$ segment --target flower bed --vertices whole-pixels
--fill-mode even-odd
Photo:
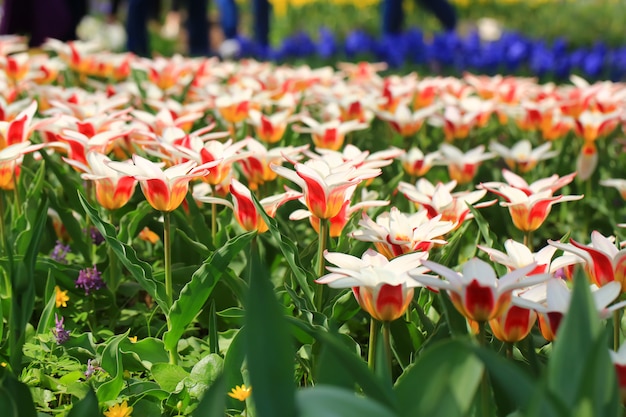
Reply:
[[[626,86],[608,81],[590,84],[579,77],[564,85],[539,84],[533,79],[465,74],[462,78],[382,75],[385,64],[362,63],[320,68],[279,66],[250,60],[235,62],[180,57],[147,59],[95,50],[89,44],[49,42],[45,48],[55,56],[21,53],[22,39],[9,37],[0,43],[3,90],[0,127],[1,250],[0,397],[10,417],[44,414],[127,416],[159,415],[356,416],[507,415],[516,410],[525,415],[587,413],[612,416],[622,411],[618,389],[624,361],[622,325],[624,255],[621,251],[625,167],[622,133]]]

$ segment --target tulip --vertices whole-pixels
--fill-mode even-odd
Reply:
[[[239,181],[233,178],[230,184],[230,192],[233,198],[233,203],[224,199],[213,197],[196,197],[197,200],[206,203],[226,205],[234,211],[236,220],[243,229],[247,231],[257,231],[257,233],[262,233],[268,230],[268,226],[261,215],[259,214],[249,189]],[[290,190],[284,193],[262,199],[259,202],[269,217],[274,217],[278,208],[288,201],[298,198],[303,194]]]
[[[549,278],[549,274],[527,275],[536,267],[534,263],[515,270],[498,279],[492,267],[487,263],[477,258],[473,258],[464,264],[461,273],[456,272],[442,265],[428,261],[422,261],[422,265],[446,279],[442,280],[432,276],[415,273],[411,274],[413,279],[430,288],[445,289],[448,293],[455,308],[467,318],[479,322],[484,322],[501,316],[511,304],[513,290],[530,286],[545,281]]]
[[[575,177],[575,173],[560,178],[556,175],[536,181],[529,186],[521,177],[505,169],[503,172],[508,183],[490,182],[481,184],[477,187],[491,192],[505,198],[506,202],[500,202],[501,206],[508,207],[511,216],[515,227],[527,234],[536,230],[542,225],[550,212],[552,205],[557,203],[583,199],[582,195],[553,196],[554,191],[569,183]]]
[[[339,237],[354,214],[360,210],[372,207],[379,207],[388,205],[390,201],[372,200],[368,200],[368,198],[374,198],[378,194],[374,192],[370,193],[363,187],[362,192],[361,201],[351,206],[351,199],[353,191],[346,192],[346,199],[339,213],[335,216],[329,219],[329,236],[333,238]],[[290,213],[289,220],[300,220],[308,217],[310,222],[316,232],[319,233],[320,227],[320,219],[316,217],[308,210],[300,209]]]
[[[422,285],[409,276],[409,270],[418,273],[427,271],[419,266],[421,261],[428,257],[428,252],[417,252],[398,257],[390,261],[383,255],[369,248],[360,258],[346,254],[325,251],[324,256],[327,261],[338,267],[327,266],[327,270],[331,272],[315,280],[319,284],[327,284],[332,288],[352,288],[355,297],[361,307],[377,320],[387,322],[395,320],[403,315],[412,300],[415,287]]]
[[[513,300],[514,305],[526,308],[533,309],[539,313],[539,326],[543,337],[549,341],[553,341],[556,335],[563,318],[570,308],[571,292],[565,281],[559,278],[551,278],[541,284],[529,289]],[[606,319],[615,311],[622,308],[626,305],[626,300],[609,306],[619,295],[620,291],[620,284],[613,282],[599,288],[593,284],[591,287],[592,294],[596,308],[601,319]]]
[[[489,324],[493,334],[498,340],[509,343],[519,342],[528,336],[537,319],[537,314],[534,310],[516,306],[511,304],[508,309],[500,316],[489,321]]]
[[[575,255],[583,259],[585,263],[585,270],[591,282],[601,287],[611,282],[616,281],[621,284],[622,292],[626,292],[626,249],[619,250],[614,243],[613,239],[604,236],[597,231],[593,231],[591,235],[591,245],[584,245],[572,239],[569,244],[549,240],[549,244],[564,251]]]
[[[7,190],[13,190],[20,172],[20,167],[23,159],[23,155],[36,151],[44,147],[44,144],[32,144],[28,141],[13,144],[1,150],[0,151],[0,189]]]
[[[438,163],[443,165],[447,165],[449,174],[451,180],[456,181],[460,184],[464,184],[468,183],[473,179],[477,172],[481,162],[495,157],[495,153],[484,153],[484,146],[481,145],[465,153],[450,144],[442,143],[439,149],[441,157]]]
[[[390,211],[377,216],[375,223],[365,212],[359,224],[361,228],[349,235],[354,238],[362,241],[373,242],[377,250],[390,259],[408,253],[418,251],[428,251],[437,244],[442,245],[448,243],[441,237],[454,229],[455,224],[449,221],[441,221],[442,214],[429,219],[426,209],[410,215],[400,212],[396,207],[392,207]]]
[[[186,196],[190,180],[204,176],[208,173],[208,169],[216,165],[220,161],[215,161],[200,166],[194,161],[178,164],[162,170],[162,165],[151,161],[138,155],[133,155],[132,163],[126,163],[114,161],[106,163],[109,167],[123,174],[138,180],[145,197],[151,206],[157,210],[164,212],[170,212],[178,208]]]
[[[329,219],[339,214],[346,200],[346,196],[350,189],[364,180],[380,175],[380,169],[370,169],[356,168],[349,163],[339,166],[331,166],[326,159],[312,159],[304,163],[294,163],[295,171],[273,164],[269,165],[277,174],[286,178],[299,185],[303,191],[305,204],[310,212],[319,219]]]
[[[404,194],[408,199],[418,204],[427,210],[429,218],[433,218],[441,214],[441,221],[452,221],[457,229],[464,221],[474,218],[467,205],[469,204],[476,208],[482,208],[495,204],[496,200],[479,203],[476,202],[486,195],[486,191],[482,190],[459,192],[454,193],[450,192],[456,187],[457,181],[452,181],[445,184],[440,182],[435,186],[426,179],[422,178],[414,185],[404,182],[400,182],[397,189]]]
[[[424,176],[441,156],[441,153],[438,151],[426,154],[425,154],[419,149],[414,147],[400,157],[401,164],[407,174],[414,178],[418,178]]]
[[[125,205],[133,195],[137,182],[133,176],[125,175],[107,165],[111,160],[104,154],[97,152],[89,152],[86,157],[87,165],[84,165],[77,162],[64,158],[65,161],[85,172],[81,176],[81,178],[95,182],[96,198],[99,204],[107,210],[115,210]]]
[[[369,124],[360,122],[357,120],[352,120],[343,122],[338,119],[323,123],[319,123],[315,120],[304,115],[300,120],[309,127],[294,126],[294,131],[301,133],[310,133],[315,147],[320,148],[335,150],[341,149],[344,143],[346,134],[353,131],[369,128]]]
[[[517,170],[521,173],[525,173],[530,171],[536,167],[539,161],[551,158],[559,154],[555,151],[549,151],[552,143],[546,142],[533,150],[529,140],[521,140],[510,149],[496,142],[491,142],[490,149],[502,157],[509,168],[513,170]]]

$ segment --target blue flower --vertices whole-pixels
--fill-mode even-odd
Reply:
[[[355,30],[348,34],[345,40],[345,50],[346,54],[349,58],[353,58],[359,55],[369,54],[373,51],[374,47],[375,41],[372,36],[371,36],[362,30]]]
[[[334,36],[331,31],[327,28],[321,28],[319,31],[319,39],[316,48],[318,55],[322,58],[327,59],[333,57],[337,52],[337,44]]]

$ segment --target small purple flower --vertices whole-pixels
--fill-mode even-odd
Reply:
[[[94,264],[94,268],[87,268],[80,271],[77,279],[75,282],[75,286],[78,288],[83,288],[85,291],[85,295],[89,295],[91,291],[96,291],[100,289],[105,287],[105,283],[102,279],[101,274]]]
[[[60,263],[65,264],[67,263],[66,256],[71,250],[70,245],[64,245],[62,241],[57,240],[50,257],[54,260]]]
[[[89,359],[87,363],[87,369],[84,373],[86,379],[89,379],[96,371],[102,369],[96,365],[95,367],[92,359]]]
[[[92,241],[94,245],[98,246],[104,242],[105,240],[103,236],[100,232],[96,227],[92,226],[90,229],[90,236]]]
[[[70,337],[70,332],[64,328],[64,317],[58,318],[58,316],[55,312],[55,327],[52,331],[55,337],[57,345],[60,345],[68,341]]]

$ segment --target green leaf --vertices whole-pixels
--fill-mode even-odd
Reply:
[[[84,398],[74,404],[72,408],[68,414],[68,417],[98,416],[100,413],[99,405],[97,396],[91,388],[87,393]]]
[[[478,209],[477,209],[467,202],[466,204],[473,215],[475,221],[478,226],[481,235],[484,241],[485,246],[489,247],[493,247],[493,242],[498,239],[490,229],[489,223],[483,216]]]
[[[118,223],[121,227],[117,236],[120,242],[128,244],[139,234],[139,226],[146,216],[155,211],[147,201],[143,201],[139,203],[135,209],[124,214],[120,219]]]
[[[128,330],[126,333],[114,336],[107,341],[105,348],[102,354],[101,362],[101,366],[109,375],[111,379],[101,385],[97,389],[97,397],[100,402],[105,402],[113,400],[117,398],[124,385],[123,372],[124,371],[121,352],[119,346],[123,339],[128,339]]]
[[[157,303],[166,315],[171,307],[168,303],[164,284],[154,279],[152,275],[152,269],[149,264],[137,258],[135,250],[130,246],[118,240],[113,226],[103,221],[99,216],[97,211],[91,207],[83,195],[79,192],[79,199],[84,209],[93,223],[103,236],[106,242],[113,250],[120,261],[130,272],[134,278],[141,286]]]
[[[54,313],[56,306],[56,294],[53,292],[40,316],[39,321],[37,327],[36,334],[41,334],[49,332],[51,327],[54,325]],[[1,333],[0,336],[1,339]]]
[[[185,380],[185,384],[189,392],[189,394],[197,398],[200,398],[210,385],[222,374],[223,368],[223,359],[217,354],[210,353],[202,358],[199,362],[194,365],[190,373],[189,377]]]
[[[196,417],[210,417],[221,416],[225,414],[226,400],[226,393],[227,389],[226,382],[226,378],[222,375],[220,375],[204,394],[198,406],[191,416]]]
[[[474,351],[477,357],[481,359],[489,375],[496,396],[505,398],[499,398],[498,404],[507,404],[510,406],[505,408],[499,407],[500,415],[506,415],[516,410],[526,410],[536,392],[536,387],[538,382],[533,380],[531,376],[526,373],[518,366],[511,361],[500,356],[490,349],[475,347]]]
[[[250,242],[256,233],[252,232],[240,235],[232,239],[219,249],[214,252],[193,275],[191,279],[180,292],[180,296],[173,304],[169,313],[171,327],[164,335],[163,340],[168,351],[174,350],[187,327],[199,313],[215,286],[233,258],[239,254]]]
[[[124,363],[125,369],[131,368],[130,359],[128,356],[132,357],[134,361],[140,364],[141,369],[134,369],[138,371],[145,369],[150,370],[154,364],[161,363],[167,363],[169,360],[169,356],[164,346],[163,342],[159,339],[149,337],[140,340],[134,343],[127,338],[120,342],[120,351],[124,356]]]
[[[397,410],[401,416],[411,417],[415,416],[444,417],[464,416],[468,414],[482,377],[484,367],[470,347],[461,341],[451,340],[433,346],[422,353],[417,361],[406,370],[398,380],[394,388],[397,398]]]
[[[152,365],[151,372],[154,379],[160,386],[164,390],[170,392],[174,392],[176,389],[179,383],[189,376],[189,373],[181,367],[177,365],[166,363],[160,363]]]
[[[0,367],[0,409],[3,417],[36,417],[37,415],[31,393],[27,385],[18,380],[5,368]]]
[[[298,412],[299,417],[392,417],[399,416],[390,409],[370,398],[358,396],[352,391],[341,388],[319,385],[313,388],[303,389],[298,391],[296,397]]]
[[[593,409],[592,415],[605,416],[617,416],[620,412],[620,404],[616,374],[607,347],[607,339],[583,270],[578,268],[575,278],[570,307],[559,329],[557,337],[554,343],[548,367],[548,389],[565,404],[572,414],[583,404]]]
[[[283,307],[278,303],[266,266],[259,259],[258,247],[254,241],[251,245],[248,269],[250,288],[246,305],[246,331],[248,367],[252,388],[252,394],[256,408],[256,414],[260,417],[292,417],[296,415],[295,402],[294,369],[294,354],[293,341],[283,313]]]
[[[227,391],[235,387],[244,383],[242,375],[242,369],[245,357],[246,347],[245,327],[242,327],[236,334],[232,340],[228,349],[225,355],[224,364],[224,369],[223,373]],[[242,403],[229,397],[228,399],[227,405],[229,409],[236,409],[241,411]]]
[[[385,385],[376,376],[368,367],[365,361],[353,351],[347,348],[343,342],[339,340],[338,336],[330,334],[326,329],[320,326],[313,327],[295,318],[289,318],[290,323],[314,337],[328,352],[336,357],[336,363],[338,367],[337,372],[345,372],[352,375],[355,383],[360,386],[364,394],[390,407],[395,406],[395,399],[392,391],[387,389]]]
[[[35,274],[36,260],[47,217],[47,198],[43,196],[35,211],[25,210],[20,217],[18,223],[26,226],[20,233],[17,240],[23,242],[22,244],[16,242],[14,248],[19,255],[23,255],[22,261],[17,264],[15,254],[10,250],[8,254],[10,267],[9,272],[11,279],[11,313],[9,325],[10,329],[9,336],[10,362],[13,370],[18,373],[22,366],[22,348],[24,341],[26,325],[30,320],[34,309],[35,297]]]
[[[314,295],[308,280],[313,281],[312,275],[308,276],[306,271],[302,266],[298,253],[299,253],[294,243],[280,232],[276,220],[270,217],[265,211],[262,206],[256,198],[254,194],[251,194],[258,212],[269,227],[269,232],[277,243],[285,259],[289,265],[294,276],[305,296],[309,311],[314,311],[313,300]]]

